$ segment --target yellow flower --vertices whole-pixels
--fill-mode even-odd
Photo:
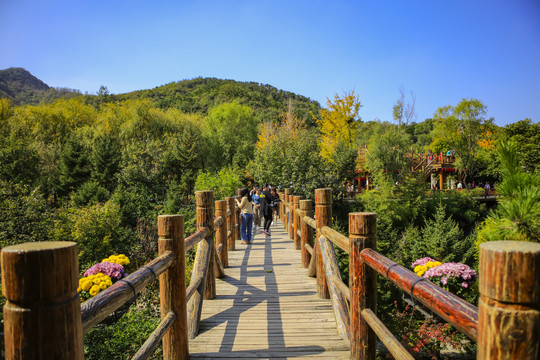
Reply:
[[[421,270],[421,266],[420,265],[417,265],[416,267],[415,265],[414,272],[417,273]]]
[[[88,291],[92,286],[93,285],[92,281],[88,280],[87,280],[83,282],[82,286],[81,286],[84,291]]]
[[[430,268],[431,268],[435,266],[434,264],[436,264],[432,261],[429,261],[425,264]]]
[[[78,294],[82,289],[80,285],[77,289]]]
[[[437,260],[434,264],[434,267],[442,265],[442,263],[438,261]]]
[[[100,287],[97,285],[93,285],[90,289],[89,293],[90,293],[91,296],[95,296],[96,294],[100,292]]]
[[[91,281],[95,284],[98,285],[100,283],[100,279],[97,277],[96,277]]]
[[[421,276],[426,272],[422,270],[418,272],[417,273],[418,276]]]
[[[108,287],[105,281],[104,281],[100,283],[99,286],[101,290],[104,290]]]
[[[112,283],[111,279],[109,279],[104,282],[106,283],[108,287],[112,285]]]
[[[428,266],[426,265],[422,265],[421,268],[422,271],[425,272],[428,270]]]

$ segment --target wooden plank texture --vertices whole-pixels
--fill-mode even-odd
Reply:
[[[216,280],[216,298],[212,300],[205,300],[203,305],[199,335],[189,343],[191,359],[308,359],[313,358],[344,359],[350,358],[349,343],[341,339],[338,333],[330,301],[317,296],[317,288],[316,279],[307,276],[307,269],[302,267],[300,251],[295,250],[295,242],[289,239],[284,227],[279,222],[271,227],[271,236],[267,237],[260,230],[254,231],[254,240],[251,245],[237,244],[236,251],[229,251],[229,267],[225,271],[225,277]]]

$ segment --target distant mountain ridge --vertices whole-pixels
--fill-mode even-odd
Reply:
[[[291,106],[293,114],[311,126],[315,124],[311,114],[318,114],[320,107],[319,103],[304,96],[278,89],[274,86],[252,82],[242,82],[231,80],[198,77],[194,79],[178,81],[150,89],[135,91],[123,94],[110,94],[106,91],[97,95],[84,95],[88,103],[95,103],[98,98],[100,103],[146,99],[152,101],[155,106],[166,109],[171,108],[178,109],[187,113],[196,113],[205,116],[212,107],[222,103],[235,101],[252,108],[256,117],[263,121],[279,121]],[[63,88],[52,88],[23,68],[11,68],[0,71],[0,98],[8,98],[16,105],[37,104],[43,102],[49,102],[62,98],[68,98],[83,96],[79,90]]]
[[[33,75],[27,70],[23,68],[14,67],[3,70],[0,70],[0,98],[9,98],[15,105],[34,104],[42,102],[52,101],[61,98],[69,98],[81,95],[80,91],[66,88],[53,88],[48,85]]]

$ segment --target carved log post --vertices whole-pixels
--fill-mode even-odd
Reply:
[[[300,229],[299,218],[298,214],[297,213],[297,209],[299,209],[299,201],[301,200],[302,196],[294,196],[293,199],[293,215],[294,213],[293,220],[294,220],[293,225],[293,235],[295,247],[296,250],[301,250],[301,240],[299,235],[298,234],[298,230]]]
[[[287,229],[289,239],[293,241],[294,241],[294,232],[293,234],[294,228],[294,221],[296,214],[295,216],[294,209],[294,200],[295,196],[294,195],[290,195],[288,199],[289,199],[288,205],[289,207],[289,225]]]
[[[241,210],[237,205],[235,201],[235,239],[236,241],[240,241],[241,239]]]
[[[2,293],[7,301],[4,307],[5,359],[41,359],[45,357],[51,359],[84,359],[83,346],[83,335],[79,295],[77,291],[79,270],[76,244],[72,242],[35,242],[5,247],[2,251]]]
[[[217,254],[220,259],[222,264],[224,268],[228,268],[228,255],[227,232],[227,204],[225,200],[219,200],[215,202],[215,218],[223,217],[224,221],[222,223],[219,227],[215,229],[216,247],[218,247],[221,243],[221,250],[219,254]]]
[[[227,219],[227,234],[231,233],[231,237],[228,236],[227,243],[228,251],[235,251],[235,233],[236,215],[235,211],[236,205],[236,200],[232,197],[228,197],[224,200],[227,202],[227,211],[230,211],[230,215]]]
[[[196,212],[198,229],[205,227],[209,230],[208,234],[198,245],[192,273],[192,280],[201,277],[202,279],[201,283],[191,298],[188,304],[189,322],[189,338],[193,339],[197,335],[200,321],[203,299],[207,297],[206,287],[209,285],[214,287],[214,296],[215,294],[215,283],[214,272],[209,270],[209,265],[214,265],[210,263],[213,248],[215,249],[213,243],[213,211],[212,207],[213,201],[213,191],[198,191],[196,194],[196,201],[197,207]],[[212,285],[212,278],[214,282]]]
[[[376,314],[377,285],[375,271],[361,261],[360,252],[367,247],[376,250],[376,213],[349,213],[349,240],[350,244],[349,261],[350,314],[350,318],[351,324],[350,329],[351,359],[359,359],[374,360],[376,351],[376,336],[368,324],[363,318],[361,314],[362,310],[370,309]]]
[[[305,247],[306,243],[313,247],[312,230],[310,226],[303,221],[300,221],[301,227],[301,251],[302,265],[305,269],[309,266],[311,255]],[[313,207],[313,202],[310,200],[300,200],[299,205],[301,212],[301,217],[307,216],[312,217]]]
[[[163,360],[184,359],[189,359],[186,292],[185,269],[184,219],[183,215],[165,215],[158,217],[158,244],[159,256],[170,250],[175,255],[176,261],[172,266],[159,277],[160,293],[160,304],[162,321],[167,317],[168,312],[174,312],[177,316],[172,326],[164,336],[162,340],[163,346]]]
[[[477,359],[506,359],[535,360],[540,359],[540,244],[536,243],[513,241],[497,241],[480,244],[479,290],[480,292],[478,328],[478,346]]]
[[[280,209],[279,213],[279,217],[282,224],[283,226],[284,222],[283,217],[284,216],[283,211],[283,207],[284,193],[280,191],[279,190],[278,194],[280,198],[282,201],[279,202],[279,209]]]
[[[331,226],[332,220],[332,190],[328,188],[315,190],[315,208],[317,228],[316,236],[317,240],[321,235],[320,229],[324,226]],[[315,243],[315,251],[317,254],[317,269],[316,273],[317,275],[318,295],[322,298],[330,298],[321,252],[319,250],[318,240]]]
[[[290,222],[289,217],[290,219],[289,208],[289,197],[291,196],[292,190],[291,188],[286,188],[284,193],[284,208],[285,220],[284,224],[285,230],[288,235],[289,224]]]

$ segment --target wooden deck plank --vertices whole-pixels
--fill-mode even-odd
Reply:
[[[225,269],[226,276],[216,282],[216,299],[204,301],[199,335],[190,342],[190,357],[194,359],[309,359],[313,358],[348,359],[350,355],[349,344],[341,339],[337,331],[331,304],[328,300],[318,298],[316,292],[316,280],[306,276],[306,270],[301,267],[300,252],[295,250],[293,242],[287,239],[284,229],[279,224],[272,227],[272,236],[268,238],[260,232],[256,232],[253,245],[236,244],[236,251],[229,252],[229,268]]]

